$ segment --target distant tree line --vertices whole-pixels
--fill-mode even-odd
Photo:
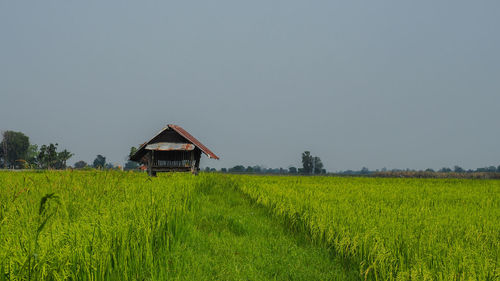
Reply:
[[[436,170],[429,168],[423,170],[411,169],[390,169],[384,168],[380,170],[379,169],[375,170],[370,170],[366,167],[362,167],[362,169],[358,170],[351,170],[339,171],[333,174],[348,175],[371,175],[385,173],[392,173],[413,172],[417,172],[424,173],[422,172],[431,173],[500,173],[500,165],[495,167],[496,166],[491,166],[474,169],[465,169],[456,165],[452,168],[446,167]]]
[[[136,162],[130,160],[130,157],[137,151],[137,147],[131,147],[129,153],[125,158],[126,162],[124,166],[123,167],[114,165],[114,164],[107,162],[106,161],[106,157],[102,155],[101,154],[97,155],[92,164],[93,165],[88,165],[87,163],[83,161],[79,161],[74,164],[74,168],[79,169],[87,168],[104,169],[135,170],[139,168],[139,164]]]
[[[31,144],[28,136],[21,132],[11,131],[5,131],[1,133],[2,139],[0,143],[0,168],[7,169],[65,169],[70,166],[66,162],[75,154],[65,149],[58,152],[58,143],[50,143],[39,146],[35,144]],[[78,161],[74,164],[74,168],[79,169],[89,168],[108,169],[118,169],[122,167],[106,162],[106,157],[98,154],[91,166],[82,160]],[[138,166],[136,162],[127,163],[129,168],[135,168]]]
[[[260,174],[285,174],[289,173],[289,169],[279,168],[267,168],[259,165],[249,166],[246,167],[242,165],[236,165],[236,166],[229,168],[222,168],[219,170],[214,169],[216,168],[205,167],[204,171],[207,172],[212,172],[233,173],[237,173]]]
[[[500,175],[490,176],[484,176],[478,175],[483,173],[494,174],[500,174],[500,165],[496,167],[492,166],[474,169],[464,169],[459,166],[454,166],[453,169],[446,167],[436,170],[429,168],[424,170],[408,169],[384,169],[371,170],[366,167],[363,167],[359,170],[347,170],[327,173],[330,175],[351,176],[398,177],[453,177],[476,178],[500,178]],[[303,159],[307,159],[302,168],[290,167],[288,169],[278,168],[266,168],[259,166],[249,166],[237,165],[231,168],[222,168],[218,170],[214,168],[205,167],[204,172],[210,172],[234,173],[257,174],[283,174],[298,175],[321,174],[327,174],[325,169],[321,168],[321,172],[318,168],[315,173],[311,173],[311,169],[313,170],[310,161],[310,153],[303,153]]]
[[[304,175],[321,174],[327,174],[320,157],[312,156],[309,151],[306,151],[301,154],[302,168],[298,168],[293,166],[286,168],[269,168],[263,167],[258,165],[252,166],[237,165],[231,168],[222,168],[219,170],[214,169],[216,168],[205,167],[204,171],[207,172],[237,173],[258,174],[300,174]]]
[[[75,162],[74,167],[76,169],[87,169],[91,168],[98,169],[107,169],[105,170],[113,169],[117,169],[121,170],[122,167],[120,165],[116,165],[112,163],[106,161],[106,157],[100,154],[98,154],[94,160],[91,165],[82,160]]]
[[[31,144],[28,136],[27,136],[21,132],[9,131],[4,131],[2,134],[2,140],[0,144],[0,168],[14,169],[27,168],[58,169],[65,169],[67,166],[67,162],[74,154],[65,149],[61,151],[58,151],[58,144],[51,143],[47,145],[43,145],[39,148],[36,144]]]
[[[31,144],[28,136],[21,132],[9,131],[2,132],[2,139],[0,143],[0,168],[9,169],[20,169],[24,168],[37,169],[65,169],[68,167],[67,162],[74,154],[67,150],[58,151],[58,143],[51,143],[39,146],[35,144]],[[204,172],[242,173],[261,174],[288,174],[315,175],[327,173],[319,156],[314,156],[308,151],[304,151],[301,155],[302,167],[274,168],[267,168],[259,165],[251,166],[236,165],[230,168],[221,168],[218,172],[215,168],[205,167]],[[348,170],[335,172],[329,174],[352,176],[411,176],[432,177],[436,174],[467,174],[490,173],[500,173],[500,165],[496,166],[491,166],[474,169],[464,169],[457,165],[452,168],[444,167],[436,171],[432,169],[419,170],[411,169],[395,169],[389,170],[385,168],[378,170],[370,170],[366,167],[363,167],[359,170]],[[98,154],[91,165],[82,160],[78,161],[74,164],[74,168],[79,169],[91,168],[102,169],[122,169],[122,167],[107,162],[105,156]],[[136,170],[140,167],[138,163],[130,160],[130,157],[137,152],[137,147],[131,147],[125,163],[124,170]]]

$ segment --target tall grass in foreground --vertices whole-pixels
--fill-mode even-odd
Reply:
[[[0,280],[164,280],[175,271],[170,259],[171,250],[190,234],[184,221],[189,220],[193,203],[190,196],[198,183],[204,181],[203,177],[185,179],[186,175],[175,175],[154,179],[148,178],[142,174],[117,172],[36,172],[20,173],[0,172]]]
[[[252,229],[224,216],[224,212],[240,193],[233,191],[237,188],[254,201],[266,207],[275,216],[281,218],[290,229],[303,233],[318,244],[330,247],[335,254],[341,256],[348,269],[359,268],[361,278],[371,280],[500,280],[500,181],[479,180],[396,179],[251,176],[230,176],[215,174],[202,174],[196,177],[186,174],[164,174],[157,178],[149,178],[145,174],[95,171],[79,172],[44,171],[40,172],[0,172],[0,280],[139,280],[196,279],[209,274],[213,279],[239,277],[251,280],[276,275],[271,271],[264,274],[252,274],[251,259],[260,258],[261,270],[268,267],[271,260],[275,260],[274,269],[281,271],[288,267],[291,272],[300,270],[287,263],[283,265],[279,256],[260,256],[268,236],[249,244],[250,234],[266,229],[256,223]],[[211,253],[224,253],[223,258],[215,257],[210,264],[198,260],[200,256],[209,257]],[[246,256],[232,250],[233,245],[250,248]],[[211,237],[233,237],[226,233],[235,234],[232,240],[216,240],[216,245],[209,244]],[[255,213],[240,206],[242,218]],[[232,258],[233,269],[226,268],[224,258]],[[218,209],[218,203],[227,201],[229,205]],[[238,274],[245,267],[250,274]],[[216,200],[203,205],[204,200]],[[200,248],[210,253],[199,253]]]
[[[373,280],[500,280],[500,181],[482,180],[397,179],[357,178],[236,176],[240,190],[258,203],[270,209],[273,214],[284,219],[292,229],[308,232],[313,240],[327,245],[347,261],[360,267],[362,277]]]

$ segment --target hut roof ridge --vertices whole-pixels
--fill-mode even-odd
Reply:
[[[193,136],[190,134],[180,126],[172,124],[169,124],[166,126],[156,134],[149,140],[141,145],[137,150],[136,154],[129,158],[134,159],[138,153],[143,151],[147,145],[166,130],[171,129],[200,149],[207,157],[215,159],[219,159],[220,158],[216,155],[209,149]]]
[[[216,155],[209,149],[194,137],[181,127],[177,125],[172,124],[168,124],[167,127],[171,128],[185,138],[192,143],[197,147],[210,158],[218,159],[220,158]]]

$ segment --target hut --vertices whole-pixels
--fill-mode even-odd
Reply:
[[[130,160],[141,163],[147,167],[148,175],[155,176],[157,172],[171,172],[175,171],[184,172],[189,172],[196,174],[199,170],[199,166],[201,154],[205,154],[208,158],[219,159],[215,154],[180,126],[169,124],[151,139],[140,146],[136,152],[130,158]]]

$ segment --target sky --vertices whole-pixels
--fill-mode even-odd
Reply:
[[[148,140],[167,124],[173,123],[183,127],[218,155],[222,160],[202,159],[202,165],[218,168],[237,165],[275,167],[301,166],[300,154],[306,150],[321,158],[327,171],[392,168],[424,169],[459,166],[473,168],[500,164],[500,1],[399,1],[260,1],[61,1],[20,1],[2,0],[0,4],[0,130],[22,131],[36,144],[57,143],[75,154],[69,164],[82,160],[91,163],[98,153],[106,156],[109,162],[124,163],[130,148]]]

